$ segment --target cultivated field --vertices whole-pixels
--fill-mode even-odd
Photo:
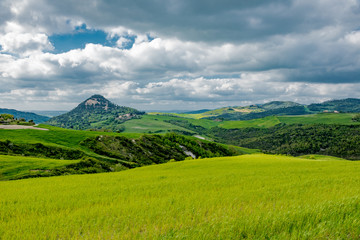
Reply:
[[[307,159],[257,154],[234,157],[193,160],[139,168],[122,172],[90,175],[80,175],[0,182],[0,239],[185,239],[341,239],[357,239],[360,235],[359,221],[360,217],[360,163],[312,156]]]

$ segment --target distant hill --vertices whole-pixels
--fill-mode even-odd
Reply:
[[[321,103],[308,105],[308,109],[311,111],[317,112],[330,111],[336,111],[349,113],[360,112],[360,99],[352,98],[347,98],[349,99],[336,100],[332,100]]]
[[[94,95],[89,98],[83,102],[79,104],[76,108],[67,113],[52,118],[46,123],[50,125],[66,128],[73,129],[81,130],[94,129],[101,129],[115,131],[123,131],[123,126],[119,125],[128,120],[136,118],[140,118],[145,113],[129,107],[119,106],[111,102],[102,96],[100,95]]]
[[[208,109],[202,109],[200,110],[191,111],[187,112],[184,112],[184,114],[200,114],[205,112],[212,111]]]
[[[60,111],[44,110],[33,110],[35,111],[30,111],[35,113],[37,114],[49,117],[49,118],[61,115],[66,113],[69,111]]]
[[[23,118],[27,121],[32,120],[36,123],[42,123],[48,121],[50,118],[46,116],[39,115],[31,112],[25,112],[19,111],[12,109],[0,108],[0,114],[10,114],[14,116],[14,118],[21,119],[19,118]]]
[[[268,110],[270,110],[282,108],[295,107],[302,106],[304,105],[295,102],[287,101],[274,101],[267,103],[263,104],[259,104],[258,106],[263,109]]]
[[[293,102],[287,101],[274,101],[268,103],[262,104],[252,105],[244,107],[232,107],[224,108],[213,110],[209,112],[205,112],[204,114],[213,115],[206,118],[211,119],[236,120],[248,120],[261,118],[274,115],[298,115],[309,114],[305,106],[301,104]]]

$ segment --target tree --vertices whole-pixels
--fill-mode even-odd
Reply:
[[[14,119],[14,116],[10,114],[0,114],[0,119],[6,120],[10,119],[10,120]]]
[[[356,114],[352,119],[352,121],[356,122],[360,122],[360,114]]]

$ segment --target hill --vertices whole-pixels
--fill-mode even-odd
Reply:
[[[32,174],[46,173],[51,171],[55,168],[58,168],[77,163],[80,161],[76,160],[65,160],[67,161],[56,159],[42,158],[32,157],[16,156],[0,155],[0,180],[9,180],[14,179],[23,178]]]
[[[29,157],[46,158],[50,160],[61,160],[69,163],[69,160],[78,160],[78,162],[59,168],[49,169],[45,171],[32,172],[23,177],[32,177],[90,173],[118,171],[131,168],[147,165],[167,162],[172,159],[175,161],[181,161],[189,157],[202,158],[206,157],[229,156],[255,152],[243,148],[228,146],[198,139],[193,137],[188,137],[170,133],[163,135],[146,135],[130,133],[124,133],[104,132],[71,130],[43,125],[39,126],[50,130],[48,131],[24,130],[10,130],[0,129],[0,154],[17,156],[21,157],[25,156]],[[13,179],[17,176],[10,176],[11,173],[5,172],[2,173],[7,175],[7,179]]]
[[[171,115],[181,117],[199,119],[207,119],[221,121],[241,121],[257,119],[272,116],[301,115],[306,115],[325,112],[332,112],[355,113],[360,112],[360,99],[349,98],[347,99],[327,101],[322,103],[316,104],[305,105],[289,101],[274,101],[263,104],[257,104],[246,106],[241,106],[225,107],[207,111],[202,110],[179,114],[172,114],[168,113],[165,115]]]
[[[312,104],[308,105],[309,110],[312,111],[318,112],[329,111],[335,111],[349,113],[356,113],[360,112],[360,99],[353,98],[349,98],[347,99],[335,100],[327,101],[322,103],[316,104]]]
[[[10,114],[14,116],[14,118],[21,119],[19,118],[23,118],[27,121],[32,120],[36,123],[38,124],[41,123],[48,121],[50,118],[46,116],[39,115],[31,112],[25,112],[19,111],[12,109],[0,108],[0,114]]]
[[[360,219],[359,202],[360,162],[330,160],[314,157],[316,160],[280,156],[258,155],[243,155],[245,156],[194,160],[150,166],[112,174],[79,175],[1,182],[0,209],[0,239],[195,239],[357,239],[360,234],[358,219]]]
[[[123,129],[120,124],[128,120],[140,118],[144,113],[137,110],[129,107],[119,106],[111,102],[100,95],[94,95],[89,98],[83,102],[79,104],[76,108],[65,114],[51,118],[46,124],[66,128],[80,130],[95,129],[99,129],[115,131],[122,131]]]
[[[257,148],[262,150],[266,153],[279,154],[286,154],[296,156],[310,154],[316,154],[327,155],[354,160],[360,159],[360,149],[357,147],[360,140],[360,125],[315,124],[308,124],[304,125],[298,124],[289,125],[283,124],[279,124],[275,126],[267,128],[253,128],[227,129],[216,127],[208,130],[207,134],[224,143],[237,145],[242,147],[251,148]]]
[[[273,101],[268,103],[262,104],[257,105],[263,109],[268,110],[270,110],[282,108],[295,107],[302,106],[304,105],[295,102],[287,101]]]

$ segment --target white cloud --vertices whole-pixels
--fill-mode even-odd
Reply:
[[[44,51],[49,51],[54,49],[52,45],[48,39],[47,35],[39,33],[35,34],[27,33],[22,33],[13,32],[0,36],[0,44],[2,48],[1,51],[4,52],[17,54],[24,57],[32,55],[41,53]]]

